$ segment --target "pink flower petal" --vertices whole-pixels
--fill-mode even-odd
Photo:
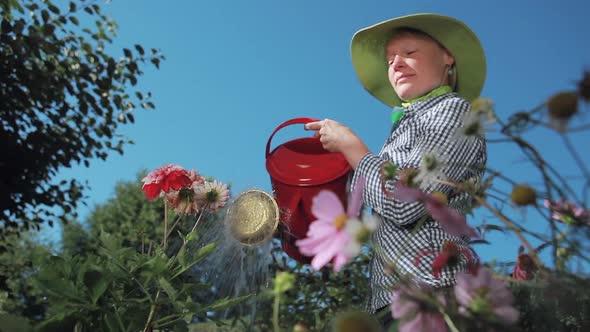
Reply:
[[[357,180],[356,184],[353,191],[352,191],[348,201],[348,206],[347,213],[349,217],[355,217],[359,216],[362,207],[363,199],[363,194],[365,186],[365,178],[361,175]]]
[[[323,236],[324,235],[333,233],[337,231],[336,229],[333,221],[316,220],[311,223],[306,234],[307,237]]]
[[[335,193],[331,191],[327,190],[322,190],[313,198],[312,203],[312,212],[315,217],[320,220],[333,221],[337,216],[345,214],[344,208],[341,201]]]
[[[335,235],[335,231],[331,233],[326,233],[321,236],[311,236],[301,240],[297,240],[296,244],[300,249],[300,250],[304,255],[311,256],[315,255],[321,252],[330,246],[332,239]]]
[[[519,315],[519,311],[511,306],[501,306],[496,308],[495,307],[494,312],[497,316],[497,318],[504,322],[508,324],[512,324],[518,321]]]
[[[342,253],[338,253],[335,257],[333,263],[333,269],[335,272],[339,272],[342,268],[348,261],[350,257],[349,256]]]
[[[458,236],[467,235],[471,237],[477,237],[479,236],[475,230],[469,226],[467,224],[465,216],[461,214],[457,211],[443,204],[434,197],[429,197],[425,203],[425,207],[434,220],[435,219],[447,233]]]
[[[425,198],[425,194],[419,189],[415,188],[411,188],[405,185],[400,181],[398,180],[395,184],[393,192],[393,197],[401,201],[408,202],[415,202],[421,200]]]
[[[321,269],[324,266],[329,262],[340,252],[341,252],[346,244],[350,239],[349,235],[344,232],[339,232],[332,238],[326,242],[326,246],[322,251],[317,253],[312,260],[312,267],[317,270]]]
[[[395,290],[392,294],[392,302],[391,309],[393,318],[396,319],[401,318],[405,316],[409,313],[417,309],[418,305],[414,302],[404,297],[404,292],[400,290]]]
[[[416,332],[420,331],[427,332],[447,332],[446,325],[443,316],[437,313],[418,312],[414,319],[405,323],[401,322],[399,329],[400,332]]]

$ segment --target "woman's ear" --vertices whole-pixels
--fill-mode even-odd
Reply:
[[[450,67],[452,67],[454,65],[455,61],[454,57],[446,50],[445,49],[444,56],[444,63]]]

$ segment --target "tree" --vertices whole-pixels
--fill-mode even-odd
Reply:
[[[43,318],[45,313],[45,307],[42,303],[42,298],[34,284],[31,277],[35,275],[38,271],[40,266],[47,260],[50,255],[50,249],[46,246],[39,243],[35,240],[32,233],[28,232],[19,237],[12,235],[7,237],[8,249],[0,254],[0,313],[6,312],[33,320],[39,320]]]
[[[39,229],[42,222],[46,221],[51,225],[55,219],[65,220],[67,215],[74,212],[82,198],[86,186],[74,179],[56,183],[55,176],[61,167],[69,167],[74,163],[81,163],[87,166],[93,158],[105,159],[113,150],[123,154],[123,146],[131,142],[118,133],[119,125],[134,121],[133,111],[137,107],[153,109],[154,105],[150,100],[151,94],[133,90],[143,72],[140,67],[150,61],[157,68],[164,57],[155,48],[147,53],[141,45],[135,45],[132,49],[124,48],[122,57],[118,54],[111,55],[106,52],[108,44],[112,44],[117,24],[101,13],[100,7],[93,2],[70,2],[67,8],[60,8],[49,1],[0,1],[0,77],[0,142],[0,203],[1,239],[7,234],[30,228]],[[92,28],[81,27],[80,21],[95,20]]]

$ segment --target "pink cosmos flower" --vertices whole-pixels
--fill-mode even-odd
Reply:
[[[546,199],[544,201],[544,206],[548,209],[552,211],[552,219],[563,222],[567,224],[574,224],[577,222],[575,221],[590,224],[590,211],[586,210],[567,200],[559,200],[554,203]]]
[[[312,260],[311,265],[315,270],[319,270],[328,263],[333,260],[333,268],[337,273],[354,256],[347,253],[346,249],[347,243],[353,240],[351,235],[344,229],[348,221],[357,217],[360,213],[362,205],[362,195],[364,188],[364,178],[359,180],[350,198],[347,211],[345,211],[342,203],[334,192],[327,190],[322,190],[313,198],[311,210],[313,214],[317,219],[311,222],[305,239],[296,240],[296,244],[303,255],[310,256],[314,256]]]
[[[467,272],[474,274],[476,273],[479,265],[479,260],[476,255],[474,258],[472,250],[463,246],[459,247],[456,243],[448,241],[444,241],[442,249],[436,256],[432,263],[432,270],[434,278],[439,278],[440,273],[445,266],[456,264],[458,263],[461,255],[465,256],[467,260]],[[432,249],[424,249],[415,257],[415,265],[419,266],[422,257],[435,253]]]
[[[212,181],[205,181],[201,184],[195,186],[196,199],[199,205],[203,207],[205,210],[213,212],[224,207],[229,199],[230,194],[227,185],[215,180]]]
[[[461,272],[457,275],[457,284],[454,289],[457,301],[460,306],[460,313],[466,315],[474,313],[496,319],[506,324],[513,324],[518,320],[519,312],[513,306],[513,295],[505,283],[501,280],[493,277],[492,273],[487,269],[480,266],[476,274],[477,275]]]
[[[393,197],[401,201],[410,202],[414,202],[419,201],[423,203],[427,211],[441,226],[447,233],[458,236],[467,235],[471,237],[478,237],[477,232],[467,224],[465,216],[453,209],[449,207],[439,198],[432,194],[425,193],[419,189],[406,186],[401,180],[398,180],[395,185]]]
[[[426,292],[430,291],[430,287],[421,285],[422,286],[414,286],[406,287],[394,290],[392,294],[392,303],[391,308],[393,319],[400,319],[399,332],[415,332],[419,331],[438,332],[447,332],[446,324],[442,315],[435,308],[431,308],[420,301],[419,299]],[[444,299],[440,296],[436,299],[444,303]]]
[[[188,172],[178,165],[170,164],[156,169],[141,180],[144,184],[142,188],[146,196],[150,200],[154,200],[162,194],[167,193],[171,190],[176,190],[190,186],[191,180],[188,175]]]
[[[370,238],[373,233],[377,228],[379,223],[379,218],[373,215],[364,215],[362,221],[356,218],[349,219],[344,228],[346,232],[350,235],[351,239],[347,244],[344,249],[344,250],[349,256],[354,257],[360,254],[362,244],[368,242]]]

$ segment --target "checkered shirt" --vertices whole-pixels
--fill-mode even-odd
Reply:
[[[402,118],[394,127],[378,155],[367,153],[360,161],[353,177],[352,184],[362,175],[365,180],[364,203],[372,209],[381,219],[379,226],[373,235],[373,253],[370,278],[371,294],[367,304],[368,311],[373,313],[378,309],[391,303],[391,289],[400,279],[401,275],[408,277],[415,282],[422,282],[437,288],[453,286],[456,282],[455,275],[466,268],[468,258],[462,254],[456,264],[449,264],[443,268],[438,278],[433,277],[432,262],[441,249],[444,242],[452,241],[462,250],[471,250],[468,237],[456,237],[445,232],[435,220],[426,213],[424,205],[419,202],[409,203],[386,197],[382,189],[380,174],[381,167],[385,161],[389,160],[400,169],[407,168],[419,168],[423,153],[435,152],[437,159],[444,162],[439,177],[454,182],[469,180],[479,182],[483,175],[487,157],[484,137],[459,138],[455,133],[457,129],[462,126],[464,116],[470,109],[470,104],[455,93],[449,93],[413,103],[406,109]],[[465,214],[471,207],[472,198],[466,193],[455,192],[452,187],[429,181],[421,187],[426,192],[439,191],[445,193],[449,198],[449,206]],[[430,254],[423,256],[417,266],[415,257],[424,250],[431,250]],[[393,190],[395,179],[386,182],[385,187],[389,190]],[[419,222],[423,222],[419,228],[415,229]],[[392,265],[397,273],[392,273]]]

